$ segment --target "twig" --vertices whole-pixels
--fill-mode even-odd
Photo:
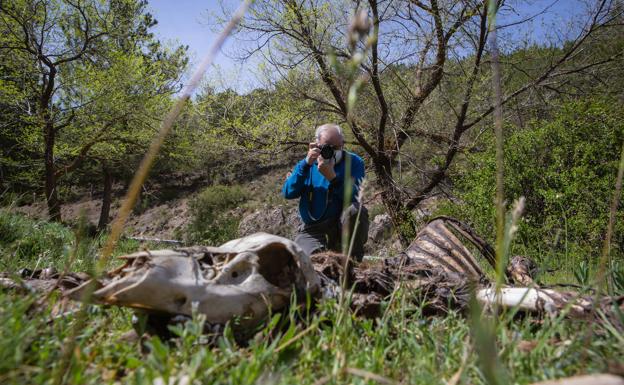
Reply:
[[[341,370],[340,370],[339,374],[347,373],[362,378],[366,381],[367,380],[372,380],[382,384],[389,384],[393,385],[398,383],[397,382],[377,374],[358,368],[347,367]],[[332,380],[332,375],[328,375],[320,378],[315,382],[314,381],[313,385],[323,385],[327,383]]]
[[[318,323],[314,323],[296,335],[278,347],[274,352],[278,353],[293,343],[301,338],[305,335],[309,333],[309,332],[318,328]]]
[[[366,380],[373,380],[383,384],[396,384],[396,382],[392,380],[382,376],[362,369],[347,367],[345,371],[350,374],[360,377]]]
[[[136,240],[136,241],[147,242],[171,243],[176,244],[184,244],[184,242],[179,240],[162,239],[158,238],[142,237],[128,236],[124,236],[125,239]]]

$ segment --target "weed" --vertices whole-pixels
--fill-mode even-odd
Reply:
[[[588,262],[583,259],[573,271],[575,277],[580,286],[587,287],[590,283],[590,268]]]
[[[615,295],[624,295],[624,265],[619,261],[614,261],[611,266],[610,272],[611,274],[611,279],[613,283],[613,290]]]
[[[72,231],[59,224],[32,220],[22,215],[9,212],[5,210],[0,210],[0,257],[0,269],[5,270],[10,269],[32,259],[38,260],[40,266],[56,265],[67,253],[67,247],[75,240]]]
[[[383,307],[384,317],[379,319],[364,319],[343,311],[334,300],[322,301],[313,313],[295,307],[283,314],[277,314],[242,347],[236,344],[231,327],[212,344],[207,344],[203,317],[196,314],[190,322],[172,329],[177,338],[165,342],[154,336],[147,341],[148,351],[143,353],[138,344],[126,341],[123,337],[132,327],[130,310],[111,307],[87,306],[85,326],[80,329],[65,377],[66,382],[87,384],[116,383],[148,384],[159,383],[221,383],[238,384],[271,383],[280,384],[325,382],[332,383],[373,383],[378,380],[418,384],[441,384],[458,375],[460,383],[483,384],[487,381],[482,366],[478,366],[477,344],[472,327],[465,315],[452,312],[446,316],[430,318],[424,315],[416,292],[402,286]],[[488,329],[497,349],[498,365],[506,371],[510,383],[526,383],[581,373],[603,372],[609,363],[624,355],[624,344],[618,343],[623,335],[609,324],[597,324],[598,332],[587,343],[580,337],[587,324],[546,317],[538,327],[531,317],[498,323],[496,327]],[[0,384],[49,384],[51,372],[58,370],[64,346],[76,320],[74,316],[54,317],[53,310],[59,299],[53,295],[43,309],[37,310],[32,306],[36,298],[11,292],[0,292]],[[71,229],[61,228],[68,238],[61,250],[78,250],[77,257],[71,260],[70,271],[79,271],[106,240],[105,236],[85,240],[85,247],[76,247]],[[140,244],[134,241],[123,241],[114,250],[116,255],[136,250]],[[38,255],[22,255],[21,267],[33,268],[39,261]],[[24,226],[36,224],[17,216],[14,221]],[[621,265],[614,265],[610,270],[615,277],[622,272]],[[3,264],[10,255],[2,254]],[[277,324],[282,332],[275,332]]]

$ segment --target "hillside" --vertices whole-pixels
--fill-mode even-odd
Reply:
[[[624,71],[624,0],[509,1],[477,0],[298,0],[179,2],[156,0],[0,0],[0,384],[134,384],[167,385],[226,384],[466,384],[599,385],[624,384]],[[367,207],[370,225],[367,235],[362,206]]]

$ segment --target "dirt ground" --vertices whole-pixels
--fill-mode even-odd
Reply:
[[[203,189],[199,188],[195,191],[181,191],[180,196],[167,201],[149,205],[141,210],[135,209],[127,223],[125,232],[127,236],[132,236],[165,239],[175,239],[176,230],[183,230],[190,220],[189,203],[193,196]],[[288,202],[282,197],[280,192],[283,179],[289,170],[283,169],[277,169],[250,180],[245,181],[243,185],[249,193],[249,201],[242,207],[234,209],[237,215],[244,216],[252,212],[257,208],[264,208],[292,202]],[[81,215],[85,215],[88,222],[91,226],[96,226],[98,222],[101,208],[101,199],[85,191],[83,198],[73,202],[67,202],[63,204],[61,209],[63,221],[69,223],[76,223]],[[11,210],[27,215],[32,218],[43,220],[47,219],[47,208],[44,201],[40,200],[33,204],[15,207]],[[115,194],[110,212],[111,222],[116,216],[122,200],[124,191],[120,186],[116,186],[114,190]]]
[[[126,234],[132,236],[140,236],[167,239],[172,239],[177,228],[182,229],[189,222],[188,205],[189,198],[185,197],[154,206],[148,208],[139,214],[132,214],[126,226]],[[89,224],[93,226],[97,225],[101,208],[101,199],[84,199],[76,202],[66,203],[62,206],[62,217],[65,222],[72,223],[77,222],[81,215],[85,215]],[[47,208],[44,202],[38,202],[32,205],[16,207],[15,211],[37,219],[47,219]],[[121,200],[117,197],[111,208],[111,219],[116,216]]]
[[[189,201],[204,188],[185,186],[189,189],[180,188],[179,196],[164,202],[142,205],[140,201],[126,225],[125,232],[126,236],[166,239],[177,239],[190,221]],[[250,215],[259,215],[259,213],[270,213],[279,208],[287,212],[296,212],[297,200],[284,200],[281,194],[281,186],[290,168],[277,168],[251,179],[241,182],[248,194],[249,199],[239,207],[233,209],[233,214],[242,219]],[[95,227],[98,223],[101,207],[101,198],[85,192],[83,198],[73,202],[65,202],[62,207],[62,217],[64,221],[71,224],[77,222],[81,215],[85,215],[89,225]],[[374,232],[374,217],[384,212],[379,191],[375,187],[374,181],[365,182],[364,201],[369,210],[371,225],[369,236]],[[389,239],[385,236],[381,239],[369,239],[369,252],[374,252],[378,255],[386,255],[392,250],[400,247],[395,238]],[[14,207],[14,211],[19,212],[36,219],[47,219],[46,203],[42,200],[30,205]],[[110,221],[116,217],[124,192],[122,186],[115,186],[114,191],[115,195],[110,212]],[[424,218],[431,214],[437,202],[436,197],[427,200],[417,211],[418,218]],[[143,203],[148,202],[151,195],[156,195],[158,187],[151,187],[153,191],[147,191],[144,195],[148,198]],[[177,178],[177,183],[185,184]]]

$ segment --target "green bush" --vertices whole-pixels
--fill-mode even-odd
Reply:
[[[229,213],[230,209],[234,208],[245,201],[248,197],[247,192],[240,186],[236,186],[215,185],[207,188],[189,202],[189,207],[192,218],[187,230],[186,238],[188,242],[196,242],[211,245],[217,245],[236,237],[240,219]]]
[[[531,124],[529,129],[514,131],[506,138],[504,151],[505,193],[508,205],[522,195],[526,198],[525,215],[520,227],[519,241],[537,257],[550,253],[579,256],[595,260],[599,256],[607,225],[610,204],[613,198],[615,183],[624,134],[624,113],[621,105],[616,102],[601,100],[592,100],[583,102],[570,102],[562,106],[554,118],[548,121],[538,121]],[[455,181],[461,204],[450,204],[442,210],[471,222],[479,232],[493,240],[495,221],[495,142],[491,137],[487,139],[485,152],[469,155],[467,163],[462,164]],[[619,208],[614,241],[621,247],[623,243],[624,211]]]
[[[19,214],[11,213],[5,210],[0,210],[0,254],[3,267],[13,266],[17,262],[22,263],[40,260],[40,267],[53,263],[63,255],[66,247],[72,243],[74,236],[71,230],[59,224],[33,220]]]

